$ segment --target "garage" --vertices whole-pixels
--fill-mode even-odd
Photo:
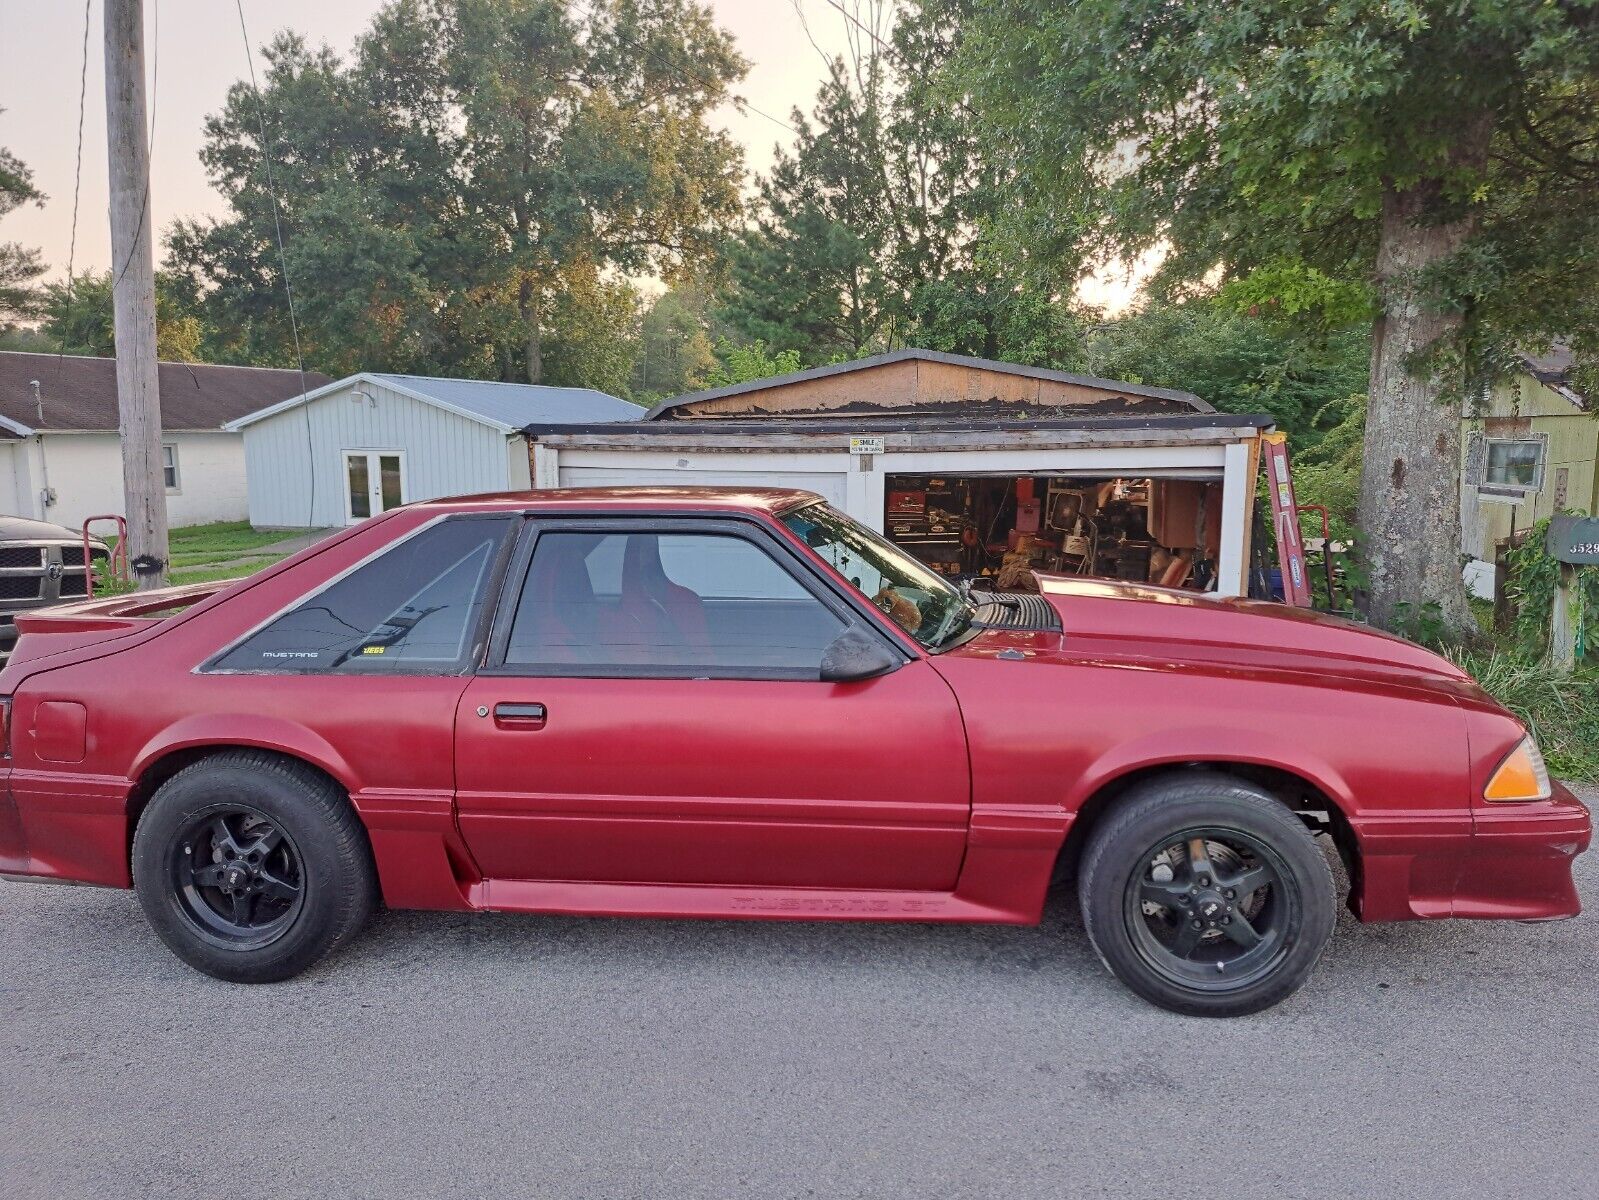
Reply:
[[[810,489],[952,579],[988,579],[1000,589],[1031,587],[1033,569],[1235,595],[1245,594],[1260,435],[1273,430],[1268,416],[1220,413],[1191,393],[922,350],[907,350],[667,400],[635,424],[527,427],[535,487],[632,485],[786,487]]]

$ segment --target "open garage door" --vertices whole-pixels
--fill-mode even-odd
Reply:
[[[713,469],[651,469],[639,467],[608,467],[568,466],[563,463],[558,470],[562,487],[599,487],[652,485],[675,486],[755,487],[797,488],[817,492],[841,510],[845,505],[845,474],[838,472],[731,471]]]

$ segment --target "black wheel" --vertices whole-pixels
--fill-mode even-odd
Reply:
[[[1299,988],[1329,941],[1336,919],[1336,893],[1329,864],[1302,821],[1264,790],[1223,774],[1193,772],[1163,777],[1131,790],[1094,834],[1083,855],[1078,895],[1090,940],[1109,969],[1132,990],[1161,1007],[1190,1015],[1235,1016],[1270,1008]]]
[[[322,775],[300,763],[263,752],[236,751],[209,757],[177,773],[157,791],[140,818],[132,847],[135,890],[152,927],[177,956],[203,973],[234,982],[275,982],[303,972],[357,932],[371,912],[376,893],[375,874],[365,833],[343,793]]]

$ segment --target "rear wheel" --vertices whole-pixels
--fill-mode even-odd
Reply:
[[[1147,783],[1129,793],[1095,833],[1084,855],[1078,888],[1085,926],[1098,953],[1117,978],[1156,1005],[1191,1015],[1228,1016],[1257,1012],[1282,1000],[1302,985],[1328,942],[1336,919],[1336,894],[1329,865],[1304,824],[1269,793],[1232,777],[1206,772],[1170,776]]]
[[[234,982],[274,982],[304,971],[357,932],[370,913],[375,899],[375,876],[365,835],[344,794],[325,777],[303,764],[262,752],[238,751],[207,758],[174,775],[156,792],[139,821],[132,850],[135,889],[152,927],[177,956],[203,973]]]

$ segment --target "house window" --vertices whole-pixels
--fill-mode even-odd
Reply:
[[[173,443],[164,443],[162,447],[162,465],[164,485],[167,492],[174,493],[180,490],[180,481],[177,446]]]
[[[1526,439],[1488,439],[1485,444],[1480,485],[1484,490],[1525,495],[1540,490],[1543,482],[1544,464],[1547,442],[1540,438]]]

